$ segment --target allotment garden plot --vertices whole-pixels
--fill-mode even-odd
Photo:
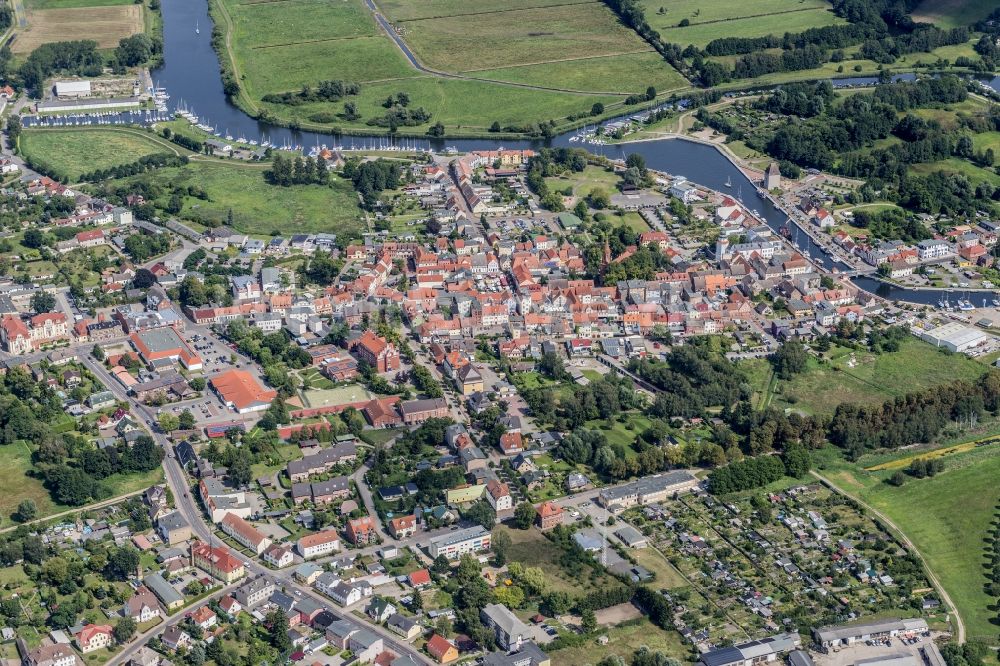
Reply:
[[[651,536],[650,545],[659,549],[691,584],[690,588],[671,588],[668,593],[680,605],[675,620],[680,631],[694,643],[762,636],[786,625],[805,634],[815,625],[840,622],[853,615],[859,617],[891,613],[918,616],[924,598],[935,596],[918,562],[869,518],[864,517],[846,499],[819,485],[799,486],[767,495],[762,491],[756,499],[744,497],[719,499],[708,495],[685,496],[661,506],[632,510],[624,516]]]

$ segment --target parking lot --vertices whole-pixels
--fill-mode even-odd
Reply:
[[[854,645],[837,648],[838,651],[827,654],[813,654],[817,666],[853,666],[857,661],[903,654],[911,655],[916,659],[918,664],[927,665],[919,649],[926,646],[933,641],[934,634],[930,637],[918,637],[912,642],[905,641],[899,638],[888,639],[888,644],[882,644],[868,645],[862,642]]]

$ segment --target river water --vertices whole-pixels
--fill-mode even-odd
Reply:
[[[339,143],[345,146],[381,146],[390,142],[385,138],[343,137],[337,140],[326,134],[298,131],[259,122],[229,102],[223,91],[217,55],[211,44],[212,23],[206,0],[168,0],[162,3],[164,42],[164,64],[151,72],[154,83],[169,92],[169,109],[187,108],[224,135],[259,140],[266,137],[274,145],[297,145],[305,148],[328,143]],[[756,210],[772,229],[779,230],[789,217],[757,191],[757,186],[716,147],[681,139],[668,139],[609,146],[593,146],[570,142],[575,132],[556,137],[546,144],[540,141],[499,141],[483,139],[448,139],[444,141],[410,140],[405,144],[412,147],[442,149],[447,145],[462,151],[553,146],[584,147],[612,158],[623,158],[629,153],[641,153],[650,168],[670,174],[684,176],[693,182],[727,193],[738,199],[750,210]],[[858,278],[854,281],[862,288],[890,299],[935,305],[941,296],[934,290],[906,290],[886,285],[872,278]],[[799,247],[827,269],[848,270],[844,264],[833,261],[803,232],[792,236]],[[875,77],[853,77],[833,81],[836,87],[869,85],[876,82]],[[897,75],[897,80],[913,80],[914,74]],[[995,87],[1000,84],[999,77],[991,83]]]

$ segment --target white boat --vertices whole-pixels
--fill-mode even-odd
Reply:
[[[195,30],[196,34],[200,34],[200,30],[197,20],[196,22],[196,26]]]
[[[727,177],[727,179],[726,184],[725,182],[726,187],[731,188],[732,186],[731,177]]]

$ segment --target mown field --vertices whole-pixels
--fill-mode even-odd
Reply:
[[[950,28],[960,26],[966,26],[986,17],[991,11],[997,7],[995,0],[924,0],[911,14],[915,21],[930,23],[942,28]]]
[[[823,364],[811,357],[806,371],[795,376],[791,379],[774,381],[767,361],[755,360],[744,364],[759,399],[758,405],[799,411],[809,414],[832,414],[838,404],[849,402],[870,404],[957,379],[973,379],[987,371],[985,366],[962,355],[946,355],[926,343],[915,338],[906,338],[898,352],[875,355],[864,352],[854,352],[854,367],[851,366],[852,351],[837,347],[829,353],[830,362]]]
[[[96,170],[132,163],[145,156],[160,153],[181,154],[181,148],[152,135],[146,136],[139,130],[112,128],[74,128],[70,129],[27,129],[22,133],[19,145],[24,155],[34,161],[43,163],[75,180],[83,174]]]
[[[403,37],[424,65],[443,71],[455,72],[558,61],[576,58],[639,52],[648,52],[652,50],[634,31],[622,24],[606,5],[596,0],[589,3],[562,6],[514,9],[477,15],[474,20],[462,15],[403,23]],[[557,79],[553,76],[549,84],[556,87]]]
[[[865,471],[864,467],[885,462],[901,455],[867,456],[854,464],[836,463],[820,471],[844,490],[859,497],[887,516],[910,538],[926,559],[930,568],[950,595],[966,625],[967,638],[980,637],[992,642],[996,641],[1000,629],[993,621],[997,613],[992,609],[995,599],[984,592],[986,580],[983,562],[986,535],[1000,502],[1000,486],[995,482],[1000,470],[1000,447],[996,444],[942,457],[946,470],[929,479],[909,479],[901,488],[885,483],[893,470]]]
[[[269,165],[202,160],[194,161],[183,167],[164,168],[125,181],[147,179],[160,188],[162,194],[156,203],[165,205],[175,188],[197,187],[207,192],[208,201],[184,195],[180,217],[200,222],[225,223],[231,210],[235,228],[241,232],[260,235],[275,232],[284,234],[326,232],[336,233],[346,237],[359,236],[363,223],[352,184],[337,177],[333,178],[330,186],[304,185],[281,187],[268,184],[262,175]]]
[[[27,54],[42,44],[63,41],[69,38],[94,40],[102,50],[116,47],[121,39],[144,31],[144,6],[130,3],[110,6],[81,6],[73,4],[44,9],[31,9],[27,11],[28,28],[16,30],[17,38],[10,48],[16,54]]]

